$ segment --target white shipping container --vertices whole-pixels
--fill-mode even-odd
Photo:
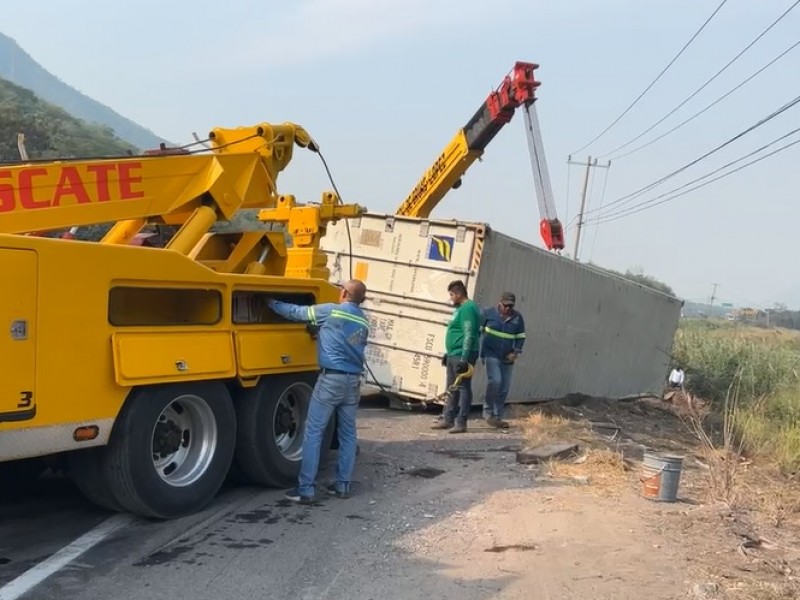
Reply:
[[[355,277],[366,282],[369,297],[363,306],[372,324],[367,359],[378,384],[410,399],[432,401],[446,390],[445,368],[441,365],[447,323],[453,311],[446,289],[450,280],[463,279],[471,296],[482,308],[496,304],[503,290],[516,293],[516,307],[526,320],[527,337],[524,350],[514,369],[509,403],[564,397],[575,392],[597,397],[620,398],[661,391],[669,364],[669,353],[683,304],[680,300],[613,275],[522,242],[491,229],[485,224],[419,219],[369,213],[356,220],[342,221],[330,226],[322,241],[333,283]],[[473,381],[474,404],[482,403],[486,383],[485,372],[479,362]]]

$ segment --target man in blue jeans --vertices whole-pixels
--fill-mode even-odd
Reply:
[[[510,426],[503,418],[506,399],[510,388],[513,366],[517,358],[522,352],[525,340],[525,324],[522,315],[515,310],[515,295],[510,292],[504,292],[497,306],[484,310],[482,319],[481,357],[485,365],[488,383],[483,408],[483,416],[489,426],[506,429]]]
[[[350,482],[355,463],[357,448],[356,417],[360,396],[360,378],[363,370],[365,350],[369,333],[369,322],[360,306],[366,295],[366,286],[360,280],[350,280],[341,287],[339,302],[305,306],[271,300],[269,306],[275,313],[289,320],[309,323],[318,327],[317,349],[320,371],[309,405],[302,447],[302,461],[297,487],[286,493],[286,498],[302,504],[313,504],[315,497],[315,481],[318,470],[323,435],[334,412],[338,418],[338,434],[339,444],[336,482],[327,487],[327,492],[340,498],[348,498],[350,494]]]

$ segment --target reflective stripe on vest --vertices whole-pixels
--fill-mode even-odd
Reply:
[[[525,333],[511,334],[499,331],[498,331],[487,326],[484,329],[487,334],[495,336],[504,339],[513,340],[518,339],[522,339],[526,337]]]
[[[351,314],[340,310],[333,309],[330,315],[331,317],[345,319],[368,328],[370,323],[365,319],[356,315]]]

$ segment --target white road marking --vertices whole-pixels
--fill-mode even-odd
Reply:
[[[112,534],[116,530],[132,522],[135,517],[125,514],[119,514],[111,517],[57,552],[42,562],[36,565],[2,587],[0,587],[0,600],[16,600],[51,576]]]

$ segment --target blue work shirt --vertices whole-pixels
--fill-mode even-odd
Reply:
[[[361,374],[363,370],[364,357],[369,331],[369,322],[361,308],[357,304],[350,302],[309,305],[299,305],[273,300],[269,304],[270,308],[280,316],[289,320],[309,323],[320,327],[317,342],[318,363],[321,368],[337,370],[352,374]]]
[[[492,357],[503,360],[510,352],[521,353],[526,337],[524,320],[520,312],[514,311],[506,317],[502,316],[496,307],[485,309],[481,321],[483,334],[481,346],[481,357]]]

